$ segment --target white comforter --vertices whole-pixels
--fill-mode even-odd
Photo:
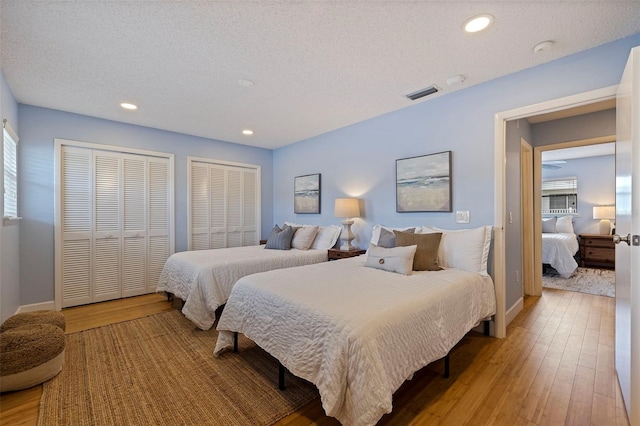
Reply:
[[[237,281],[218,323],[219,336],[214,353],[218,354],[232,347],[234,330],[243,333],[276,358],[292,373],[312,382],[318,387],[325,412],[348,425],[374,425],[383,414],[392,411],[392,395],[413,373],[429,363],[445,356],[454,345],[481,320],[495,313],[495,293],[491,278],[460,270],[452,269],[434,272],[414,272],[410,277],[364,266],[365,256],[248,276]]]
[[[579,244],[576,235],[572,233],[542,233],[542,263],[549,264],[564,278],[569,278],[573,273],[577,269],[578,265],[574,257],[579,248]]]
[[[186,302],[181,312],[198,327],[204,330],[210,329],[215,320],[215,310],[226,302],[233,286],[239,278],[247,275],[271,270],[305,265],[328,261],[327,250],[281,250],[265,249],[264,245],[231,248],[182,252],[173,254],[166,262],[160,277],[156,291],[168,291]]]

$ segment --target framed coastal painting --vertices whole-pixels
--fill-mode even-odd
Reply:
[[[396,212],[452,212],[451,169],[451,151],[444,152],[396,160]]]
[[[320,214],[321,174],[309,174],[311,175],[298,176],[294,178],[294,213],[299,214]]]

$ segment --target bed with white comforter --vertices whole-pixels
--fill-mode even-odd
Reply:
[[[312,249],[308,250],[279,250],[265,249],[265,245],[193,251],[177,252],[168,258],[160,276],[156,291],[166,291],[185,301],[182,311],[185,316],[201,329],[208,330],[216,320],[215,310],[226,302],[236,281],[247,275],[277,269],[293,267],[328,261],[327,250]]]
[[[573,233],[542,233],[542,263],[551,265],[562,277],[569,278],[573,273],[577,269],[578,265],[574,257],[579,248],[577,236]]]
[[[462,337],[482,320],[494,314],[496,307],[494,285],[489,275],[455,269],[436,271],[415,271],[410,275],[402,275],[364,266],[366,255],[358,257],[297,268],[284,269],[243,277],[235,285],[217,326],[220,332],[215,351],[217,355],[233,346],[233,332],[243,333],[276,358],[292,373],[314,383],[319,390],[325,412],[348,425],[374,425],[383,414],[392,411],[392,394],[418,370],[430,363],[445,356]]]

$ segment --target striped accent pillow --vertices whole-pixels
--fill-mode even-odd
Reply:
[[[294,229],[287,225],[284,225],[282,229],[277,225],[275,225],[268,239],[265,247],[266,249],[289,250],[291,249],[291,242],[294,234],[293,230]]]

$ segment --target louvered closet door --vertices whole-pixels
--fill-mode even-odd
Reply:
[[[92,216],[93,194],[93,164],[92,151],[87,149],[71,147],[64,147],[61,153],[61,178],[62,242],[61,246],[62,266],[61,276],[62,282],[62,306],[66,307],[89,303],[92,301],[91,286]]]
[[[149,237],[148,246],[148,279],[147,292],[154,292],[164,265],[170,254],[170,186],[169,163],[168,159],[164,158],[148,157],[149,180],[148,191],[148,233]]]
[[[243,198],[242,209],[243,207],[242,222],[242,245],[257,245],[259,241],[257,233],[257,224],[259,219],[257,213],[257,174],[255,170],[244,170],[242,176]]]
[[[213,249],[257,244],[259,239],[258,232],[258,174],[255,169],[219,164],[192,161],[191,166],[191,191],[190,195],[191,207],[191,250]]]
[[[120,193],[122,162],[121,153],[94,151],[94,168],[95,172],[94,191],[95,196],[94,203],[94,230],[93,265],[94,269],[93,278],[93,302],[116,299],[121,297],[121,213],[121,206]]]
[[[242,215],[243,211],[242,182],[242,170],[230,169],[227,172],[228,185],[227,183],[227,241],[228,247],[238,247],[243,245],[242,231],[243,219]]]
[[[209,165],[210,181],[210,204],[209,208],[210,214],[210,249],[233,247],[227,243],[227,213],[226,209],[227,201],[227,170],[223,167],[213,166]]]
[[[200,250],[209,249],[210,246],[209,241],[209,165],[207,164],[192,162],[191,166],[190,205],[191,227],[191,250]]]
[[[122,188],[122,224],[123,228],[122,239],[122,296],[125,297],[143,294],[147,293],[147,228],[146,224],[147,194],[147,158],[143,156],[124,154],[122,158],[123,171]]]

